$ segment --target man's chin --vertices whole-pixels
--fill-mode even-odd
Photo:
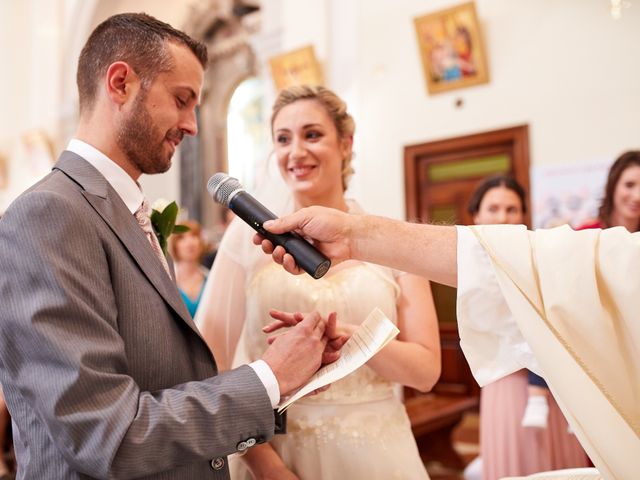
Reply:
[[[154,174],[159,174],[167,172],[170,168],[172,164],[172,159],[168,157],[168,159],[162,162],[163,163],[157,162],[153,163],[146,166],[142,171],[142,173],[151,175]]]

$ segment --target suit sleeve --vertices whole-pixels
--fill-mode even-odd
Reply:
[[[109,266],[95,220],[85,208],[59,194],[48,192],[30,192],[15,202],[0,223],[0,294],[3,301],[0,346],[2,381],[23,400],[24,408],[31,409],[67,462],[79,471],[97,478],[134,478],[235,452],[237,443],[250,437],[265,442],[273,433],[273,412],[265,389],[252,369],[245,366],[202,381],[188,382],[155,392],[142,391],[128,372],[128,362],[123,340],[119,334],[116,301],[111,284]],[[32,426],[18,424],[18,428],[27,429]]]

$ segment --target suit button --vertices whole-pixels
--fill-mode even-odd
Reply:
[[[217,457],[211,461],[211,467],[215,470],[219,470],[223,468],[225,463],[223,458],[221,457]]]
[[[255,446],[257,442],[256,441],[254,438],[250,438],[246,440],[246,444],[248,448]]]
[[[242,452],[248,449],[248,445],[246,441],[242,441],[237,444],[237,451]]]

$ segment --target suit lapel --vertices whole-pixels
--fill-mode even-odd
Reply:
[[[64,151],[54,168],[63,172],[83,188],[82,193],[88,202],[109,227],[131,255],[139,267],[153,286],[174,311],[181,317],[194,332],[199,333],[178,291],[173,278],[170,278],[159,260],[153,251],[146,236],[131,213],[116,192],[106,180],[93,166],[77,155],[71,152]]]

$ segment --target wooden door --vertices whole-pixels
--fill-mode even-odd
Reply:
[[[529,193],[529,160],[528,127],[524,125],[515,127],[414,145],[407,146],[404,151],[406,208],[408,221],[447,224],[472,224],[472,217],[467,211],[467,204],[475,188],[487,176],[498,174],[511,174]],[[441,378],[433,391],[443,393],[456,393],[475,396],[480,392],[470,372],[459,345],[459,338],[456,321],[456,291],[452,288],[432,283],[432,288],[439,320],[443,361]],[[526,216],[526,223],[530,225],[530,212]]]

